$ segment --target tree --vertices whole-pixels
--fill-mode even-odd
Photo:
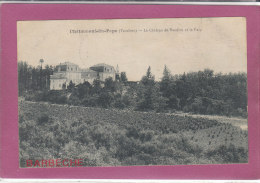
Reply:
[[[126,72],[121,72],[120,76],[121,80],[121,82],[125,83],[129,80],[128,79],[126,75]]]
[[[141,83],[144,85],[148,85],[146,86],[150,85],[150,86],[155,84],[154,76],[152,75],[151,71],[151,67],[149,66],[147,70],[145,77],[144,75],[143,77],[141,81]]]
[[[156,98],[158,95],[158,91],[156,86],[154,85],[156,84],[155,81],[154,77],[151,72],[151,67],[149,66],[145,76],[144,75],[140,83],[138,91],[138,98],[137,109],[142,110],[151,110],[155,108],[156,102]]]
[[[39,61],[41,65],[40,66],[40,89],[44,88],[43,87],[42,76],[42,65],[44,62],[43,58],[42,60],[41,58],[40,61]]]
[[[191,90],[192,83],[193,84],[195,84],[191,82],[186,75],[186,73],[184,73],[184,74],[180,76],[180,78],[176,81],[175,86],[176,84],[176,95],[179,100],[180,108],[183,109],[186,104],[187,106],[187,101],[189,98],[194,96],[193,93],[194,95],[194,90]]]
[[[176,109],[180,108],[179,107],[179,100],[177,96],[176,95],[176,85],[175,81],[174,81],[172,76],[166,65],[165,65],[163,73],[163,75],[162,79],[160,83],[160,91],[162,94],[162,96],[166,98],[166,100],[167,108]]]
[[[75,85],[71,80],[69,84],[67,87],[68,91],[71,92],[72,92],[75,87]]]
[[[99,106],[101,106],[105,108],[109,107],[110,106],[111,106],[113,100],[113,96],[111,92],[106,92],[104,91],[100,93],[98,100]]]
[[[43,70],[42,67],[43,66],[33,67],[29,65],[26,62],[20,61],[18,63],[18,77],[19,95],[20,95],[26,91],[32,91],[49,89],[50,81],[50,74],[51,76],[53,74],[53,70],[52,66],[48,66],[47,64]],[[43,59],[41,62],[42,65],[43,61]]]
[[[101,89],[101,84],[100,80],[96,79],[93,81],[93,93],[95,94],[99,94],[100,93],[102,88]]]
[[[26,62],[18,62],[18,83],[19,91],[19,95],[22,95],[24,92],[25,91],[28,89],[28,76],[27,78],[28,70],[28,66]]]
[[[78,95],[79,98],[82,99],[85,97],[89,96],[91,92],[92,87],[90,83],[86,81],[84,83],[77,85]]]
[[[46,65],[43,72],[44,78],[43,83],[44,81],[44,89],[50,89],[50,75],[54,74],[53,73],[53,67],[48,65]]]
[[[115,83],[112,78],[113,77],[108,77],[110,78],[105,79],[104,88],[106,91],[115,92],[116,92],[116,87]]]
[[[164,68],[162,81],[170,81],[171,77],[171,74],[166,65],[165,64]]]
[[[163,94],[163,96],[168,97],[169,97],[169,96],[171,93],[170,89],[171,81],[171,76],[170,72],[167,67],[166,65],[165,65],[163,73],[163,75],[162,79],[160,83],[160,90]]]

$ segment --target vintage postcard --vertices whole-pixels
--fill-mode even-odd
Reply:
[[[233,164],[248,163],[247,92],[247,55],[246,32],[246,17],[223,17],[221,18],[178,18],[142,19],[73,20],[17,21],[17,28],[19,111],[19,147],[20,167],[28,168],[51,167],[107,166],[179,165],[210,164]]]

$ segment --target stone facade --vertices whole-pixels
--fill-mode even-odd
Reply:
[[[108,78],[110,77],[114,80],[115,80],[119,73],[118,68],[118,66],[116,71],[114,67],[106,64],[97,64],[87,69],[80,69],[78,65],[68,62],[64,62],[66,63],[60,63],[62,64],[56,66],[53,75],[50,76],[50,89],[53,90],[60,90],[64,87],[68,88],[67,87],[71,81],[76,85],[84,82],[88,81],[91,85],[95,79],[98,79],[103,82]]]

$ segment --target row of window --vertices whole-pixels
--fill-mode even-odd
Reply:
[[[73,67],[68,67],[68,70],[73,71]],[[76,67],[75,70],[76,71],[79,69]]]
[[[104,70],[108,72],[112,72],[113,69],[111,68],[106,68],[105,66]]]

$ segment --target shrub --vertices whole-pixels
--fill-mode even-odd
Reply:
[[[98,105],[99,97],[98,95],[92,95],[94,96],[89,96],[83,99],[84,100],[80,103],[84,106],[91,107],[94,107]]]
[[[156,112],[164,112],[167,107],[167,103],[168,99],[164,97],[160,96],[159,96],[154,104],[154,108]]]
[[[112,93],[108,92],[103,92],[99,95],[98,102],[99,106],[106,108],[111,106],[113,100],[113,96]]]
[[[150,141],[153,137],[154,135],[154,131],[150,130],[144,130],[139,133],[139,138],[142,142],[146,141]]]
[[[130,105],[134,106],[135,104],[134,98],[130,95],[127,93],[126,94],[122,96],[122,102],[123,102],[125,106],[130,106]]]
[[[120,109],[124,109],[126,106],[124,102],[121,98],[119,98],[115,101],[114,106],[115,107]]]
[[[244,163],[248,161],[248,154],[247,150],[242,147],[236,147],[232,144],[231,144],[228,146],[222,145],[213,150],[209,150],[206,154],[207,157],[214,157],[214,159],[223,163]]]
[[[63,104],[67,103],[67,97],[65,92],[64,91],[60,91],[52,90],[51,91],[44,93],[43,92],[43,97],[41,98],[39,98],[39,100],[46,101],[48,101],[52,103]]]
[[[69,96],[69,98],[67,102],[69,105],[80,105],[81,102],[78,97],[72,94]]]
[[[135,139],[139,138],[139,131],[136,127],[132,126],[127,128],[126,136],[130,138],[131,137],[135,138]]]
[[[174,109],[179,109],[180,107],[180,101],[177,96],[173,95],[172,94],[166,102],[169,108]]]
[[[48,115],[46,114],[42,114],[39,118],[38,116],[37,123],[37,124],[42,125],[46,124],[46,123],[50,122],[50,119]]]

